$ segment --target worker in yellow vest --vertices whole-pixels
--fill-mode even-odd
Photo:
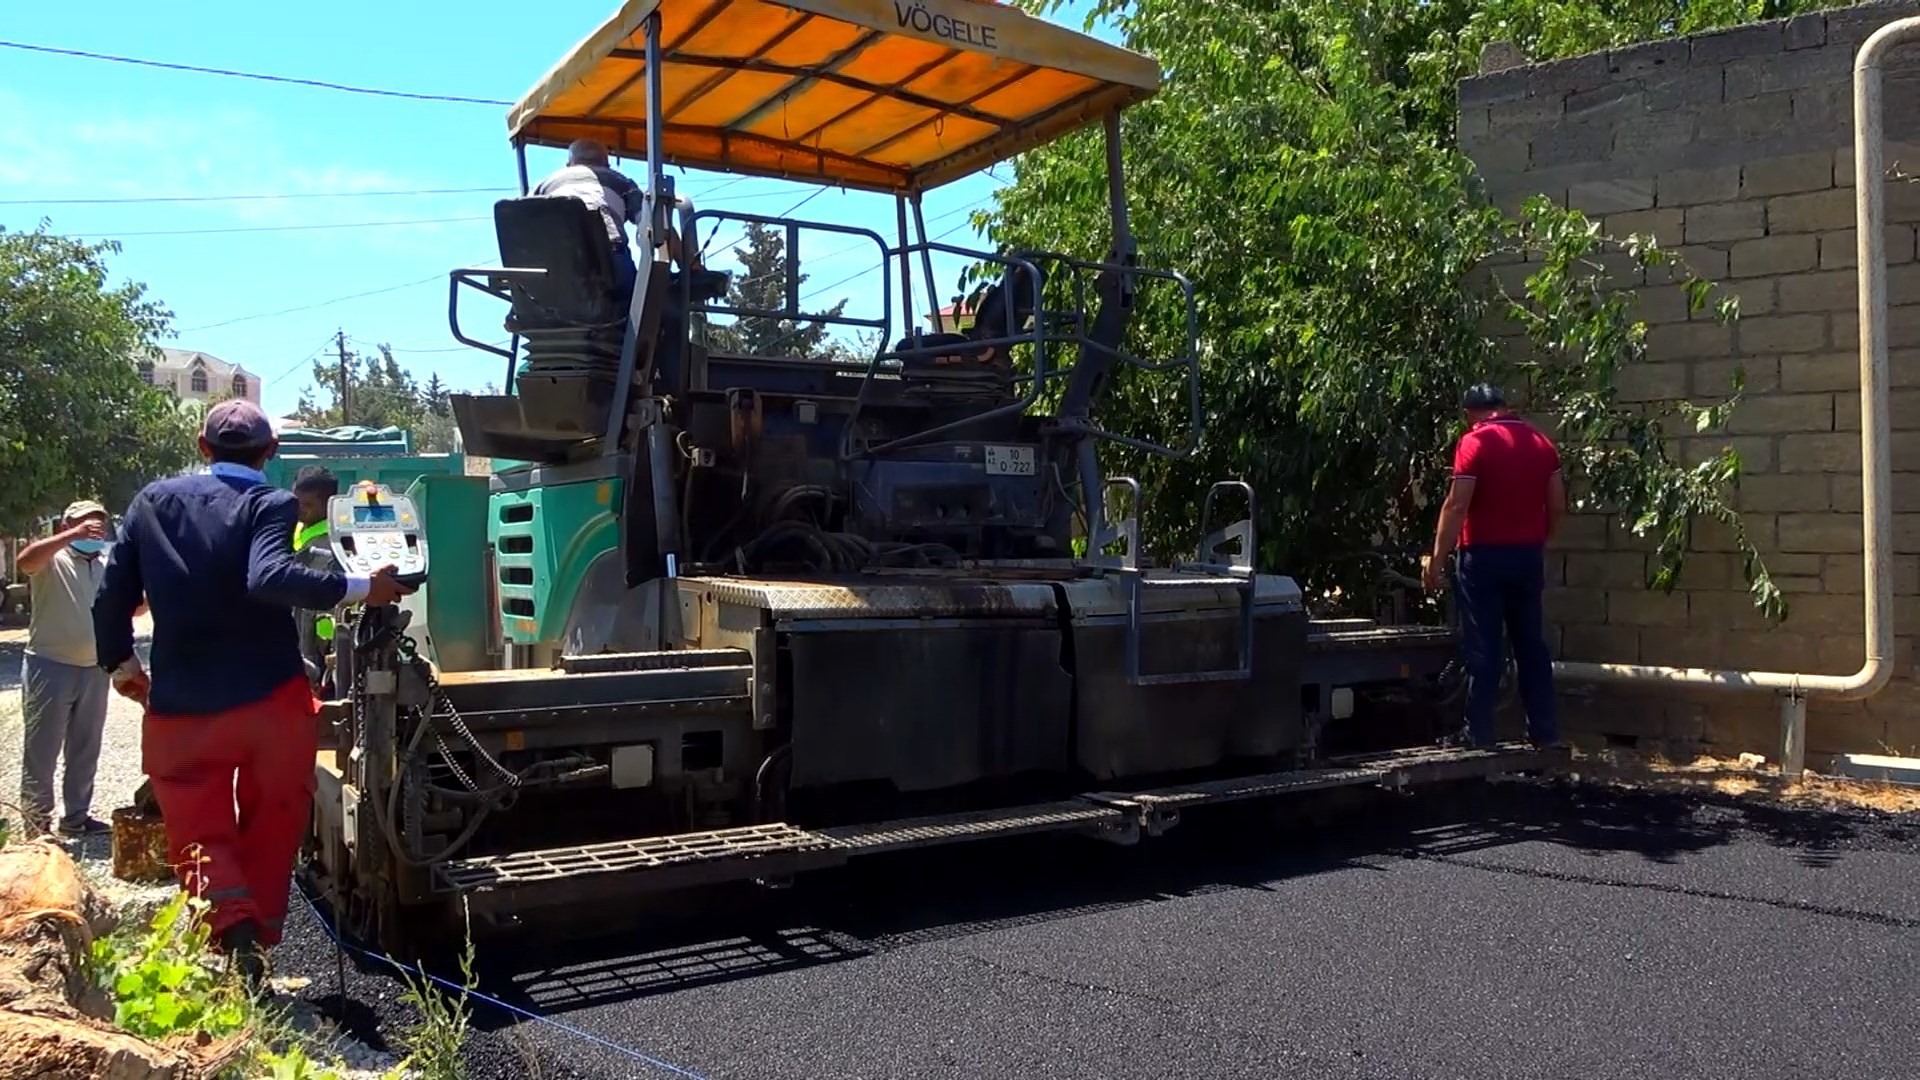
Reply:
[[[339,479],[329,470],[317,464],[302,469],[296,477],[292,490],[298,501],[298,524],[292,540],[294,550],[303,564],[320,571],[336,570],[328,535],[327,520],[329,502],[339,491]],[[332,652],[335,624],[332,611],[297,611],[301,650],[309,681],[315,695],[323,699],[332,697]]]

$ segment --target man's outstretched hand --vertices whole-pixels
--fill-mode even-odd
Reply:
[[[114,670],[110,676],[113,688],[119,694],[145,707],[148,702],[148,696],[150,689],[150,679],[136,658],[127,661]]]
[[[1423,567],[1422,578],[1425,589],[1430,592],[1441,592],[1446,588],[1445,563],[1443,559],[1429,557]]]
[[[364,603],[370,606],[381,606],[394,603],[404,596],[410,595],[415,591],[414,587],[401,584],[397,579],[397,570],[390,565],[374,571],[370,576],[369,588]]]

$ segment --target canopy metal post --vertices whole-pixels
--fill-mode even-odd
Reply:
[[[1122,257],[1132,253],[1134,245],[1130,230],[1125,189],[1119,111],[1113,110],[1104,115],[1105,146],[1111,219],[1113,233],[1112,244],[1116,262],[1125,261]]]
[[[503,382],[503,394],[514,395],[518,362],[518,349],[520,338],[517,332],[510,336],[505,374]],[[514,138],[513,143],[516,159],[520,193],[523,198],[530,193],[531,189],[525,139]]]
[[[649,373],[653,363],[653,342],[641,340],[648,327],[646,308],[649,297],[658,295],[651,276],[658,270],[652,254],[665,240],[665,209],[660,193],[672,190],[661,161],[661,22],[657,11],[646,19],[646,36],[647,196],[650,200],[643,257],[636,260],[637,272],[623,333],[620,358],[603,440],[602,455],[621,458],[623,471],[631,467],[631,460],[622,455],[625,431],[632,414],[628,404],[643,350],[647,352]],[[670,558],[674,553],[668,547],[669,530],[677,527],[677,513],[655,523],[663,550]],[[654,491],[656,518],[660,518],[662,498],[670,502],[673,493]],[[649,409],[650,424],[666,423],[659,409]],[[653,387],[644,385],[642,392],[651,395]],[[618,148],[626,150],[624,132]]]
[[[647,17],[645,47],[647,115],[646,133],[649,182],[648,189],[654,200],[649,217],[648,256],[666,243],[669,204],[673,203],[671,180],[664,172],[662,139],[663,115],[661,17],[657,11]]]
[[[905,340],[913,331],[913,291],[911,283],[912,274],[909,247],[907,200],[904,195],[896,195],[898,246],[901,275],[902,325],[900,329],[901,340]]]
[[[1112,238],[1109,262],[1120,267],[1132,267],[1137,259],[1127,211],[1119,111],[1109,109],[1103,117]],[[1080,480],[1090,557],[1098,557],[1106,534],[1105,483],[1094,438],[1083,436],[1075,449],[1077,470]],[[1115,359],[1112,353],[1097,349],[1093,356],[1084,347],[1067,388],[1061,415],[1083,422]],[[1096,323],[1114,322],[1107,348],[1117,348],[1125,324],[1109,319],[1108,304],[1115,305],[1116,314],[1131,309],[1133,284],[1131,275],[1123,272],[1102,289],[1102,313]]]
[[[925,289],[930,307],[930,316],[934,322],[933,331],[938,332],[950,332],[940,321],[938,297],[931,255],[931,239],[927,231],[923,208],[923,192],[917,188],[912,195],[912,207],[915,224],[922,247],[922,261],[925,278]]]

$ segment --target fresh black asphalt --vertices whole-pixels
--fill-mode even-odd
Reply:
[[[1920,819],[1794,810],[1730,799],[1524,781],[1358,801],[1316,823],[1255,808],[1190,818],[1167,836],[1128,850],[1072,839],[962,848],[870,860],[735,911],[571,946],[483,955],[485,992],[685,1071],[658,1068],[579,1036],[482,1007],[468,1051],[473,1076],[593,1080],[633,1077],[780,1078],[1394,1078],[1911,1078],[1920,1064]],[[348,1021],[389,1038],[406,1026],[396,983],[368,966],[348,972]],[[334,957],[316,922],[304,917],[277,959],[280,970],[313,978],[305,993],[338,1010]]]

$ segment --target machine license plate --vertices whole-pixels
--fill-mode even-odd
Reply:
[[[1033,447],[987,445],[985,449],[985,471],[989,475],[1033,476],[1036,471],[1036,457]]]

